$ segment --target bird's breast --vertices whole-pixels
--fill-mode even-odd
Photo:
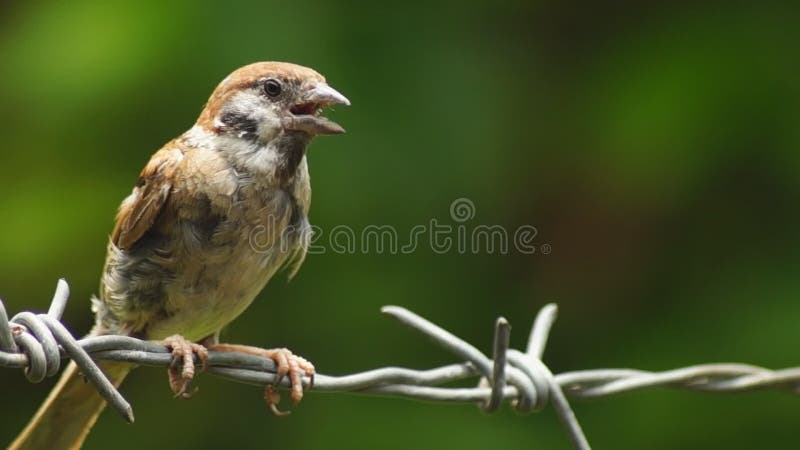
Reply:
[[[177,194],[191,196],[193,203],[185,202],[187,211],[178,208],[138,246],[130,251],[109,252],[113,270],[103,276],[107,291],[115,291],[106,298],[126,298],[116,311],[122,322],[128,321],[126,327],[151,339],[160,339],[178,333],[191,340],[199,340],[220,330],[245,310],[277,271],[294,255],[303,251],[301,232],[309,228],[307,215],[311,193],[304,160],[301,164],[303,173],[287,186],[263,185],[238,172],[235,189],[224,195],[217,190],[215,195],[187,189]]]
[[[267,189],[248,191],[245,187],[239,197],[233,201],[227,214],[218,220],[214,215],[184,224],[188,229],[181,237],[190,240],[182,245],[182,267],[178,269],[179,274],[168,288],[165,313],[170,318],[152,327],[149,334],[169,336],[179,329],[191,339],[199,339],[224,327],[246,309],[270,279],[297,250],[300,240],[297,232],[307,221],[305,213],[292,194],[282,189]]]

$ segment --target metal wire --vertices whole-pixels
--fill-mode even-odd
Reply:
[[[476,403],[484,412],[493,412],[506,400],[520,413],[541,411],[548,403],[552,404],[574,448],[582,450],[591,448],[566,398],[597,398],[652,387],[663,387],[710,392],[736,392],[768,388],[786,389],[794,393],[800,392],[800,368],[773,370],[745,364],[705,364],[661,372],[626,369],[583,370],[553,374],[542,360],[548,336],[557,314],[556,304],[548,304],[537,315],[525,352],[509,348],[510,324],[502,317],[496,321],[492,359],[475,347],[440,327],[401,307],[385,306],[382,312],[423,335],[465,362],[426,370],[388,367],[342,376],[315,375],[313,391],[353,392],[438,401]],[[48,314],[18,313],[9,320],[4,305],[0,300],[0,367],[24,369],[26,378],[35,383],[57,373],[62,359],[71,358],[113,408],[129,422],[133,422],[132,408],[94,363],[98,360],[123,361],[143,365],[167,367],[172,363],[171,352],[161,344],[123,336],[94,336],[76,340],[59,321],[69,295],[69,288],[65,280],[59,280]],[[263,386],[276,383],[275,364],[272,360],[247,354],[211,351],[208,357],[207,372],[233,381]],[[474,388],[443,386],[449,383],[479,376],[481,381]],[[284,378],[277,385],[289,388],[289,381]],[[311,380],[304,377],[303,384],[308,388]]]

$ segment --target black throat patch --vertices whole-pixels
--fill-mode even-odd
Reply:
[[[306,152],[306,148],[311,139],[310,135],[306,133],[294,131],[287,131],[277,138],[276,146],[280,155],[278,163],[278,167],[276,167],[276,176],[280,179],[282,183],[288,182],[294,175]]]

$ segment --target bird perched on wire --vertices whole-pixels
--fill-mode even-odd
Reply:
[[[170,386],[177,396],[189,396],[187,389],[195,373],[194,354],[203,362],[208,350],[249,352],[276,360],[279,376],[288,375],[292,383],[291,397],[296,404],[303,396],[303,376],[313,380],[314,366],[286,349],[270,349],[218,343],[219,331],[244,311],[279,268],[288,267],[292,276],[304,259],[310,228],[308,220],[311,192],[305,149],[314,136],[344,133],[343,128],[320,114],[328,105],[350,105],[348,99],[327,84],[325,78],[314,70],[290,63],[259,62],[236,69],[216,87],[193,127],[158,150],[146,165],[130,195],[121,204],[110,239],[98,297],[91,302],[97,320],[90,335],[118,334],[163,341],[177,362],[169,371]],[[9,448],[16,449],[79,449],[106,402],[85,382],[72,362],[38,412]],[[101,366],[111,381],[118,386],[133,366],[129,364],[105,362]],[[265,397],[276,414],[277,395],[268,387]]]

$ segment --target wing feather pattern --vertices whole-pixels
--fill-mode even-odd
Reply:
[[[183,159],[183,152],[178,148],[165,147],[154,155],[143,170],[132,193],[122,204],[116,218],[116,222],[111,237],[112,241],[119,249],[124,250],[130,249],[153,225],[167,203],[174,185],[173,181]]]

